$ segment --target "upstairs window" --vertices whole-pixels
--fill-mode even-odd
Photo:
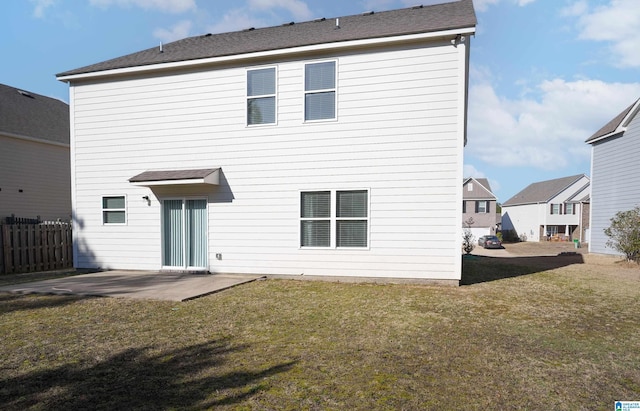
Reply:
[[[573,203],[568,203],[564,205],[565,210],[565,214],[570,215],[576,214],[575,213],[575,208]]]
[[[247,71],[247,125],[276,124],[276,69],[273,67]]]
[[[330,62],[311,63],[305,65],[305,121],[312,121],[334,119],[336,118],[336,61],[328,61]]]
[[[476,213],[489,213],[489,208],[488,201],[484,200],[480,201],[477,201],[476,204]]]
[[[108,197],[102,197],[102,208],[103,224],[126,224],[125,196],[110,196]]]
[[[552,215],[557,215],[561,214],[561,205],[559,204],[551,204],[550,209],[551,216]]]

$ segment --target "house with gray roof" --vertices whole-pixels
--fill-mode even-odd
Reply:
[[[609,238],[604,234],[604,230],[611,225],[610,221],[617,212],[630,210],[640,204],[640,143],[640,117],[638,113],[640,109],[640,98],[622,111],[609,122],[587,139],[586,143],[591,144],[592,154],[591,172],[592,178],[592,185],[591,240],[589,244],[589,252],[608,254],[619,254],[617,250],[607,247],[606,243]]]
[[[71,131],[74,226],[74,263],[76,267],[299,276],[321,276],[377,279],[391,278],[458,283],[461,277],[462,199],[462,159],[466,136],[470,38],[475,32],[476,20],[472,0],[461,0],[442,4],[284,24],[279,26],[196,36],[58,74],[58,79],[69,84],[73,122]]]
[[[69,147],[69,107],[65,102],[0,83],[0,224],[8,217],[13,216],[32,220],[49,221],[58,219],[69,221],[71,214],[71,187]]]
[[[492,192],[488,179],[484,178],[476,178],[470,177],[463,180],[463,203],[462,207],[463,213],[463,227],[470,229],[472,234],[476,239],[485,235],[495,235],[499,227],[500,217],[497,204],[497,198]],[[467,224],[472,221],[472,224]]]
[[[538,182],[531,184],[502,204],[502,230],[514,230],[521,239],[528,241],[541,241],[545,240],[558,241],[569,241],[577,239],[581,242],[589,242],[589,226],[584,224],[588,221],[590,194],[590,180],[585,174],[571,176]]]

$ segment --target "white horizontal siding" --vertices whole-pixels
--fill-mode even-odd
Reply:
[[[604,234],[604,230],[611,225],[611,220],[617,212],[630,210],[640,204],[640,184],[638,178],[640,174],[640,143],[640,120],[637,114],[620,137],[607,139],[594,144],[592,150],[591,213],[590,231],[591,235],[589,252],[608,254],[620,254],[615,250],[605,245],[609,238]]]
[[[168,196],[207,196],[209,223],[209,269],[214,272],[338,275],[459,279],[456,269],[460,242],[455,228],[461,224],[458,197],[462,146],[459,50],[449,44],[418,49],[394,49],[350,55],[326,56],[337,61],[338,72],[337,95],[338,120],[305,124],[303,116],[304,86],[304,61],[277,61],[278,121],[274,126],[246,127],[246,67],[233,67],[171,75],[73,86],[75,191],[79,246],[86,251],[79,255],[78,265],[139,269],[158,269],[161,263],[160,200]],[[370,189],[370,247],[366,249],[299,249],[299,204],[300,190]],[[192,187],[175,191],[132,186],[127,179],[147,169],[207,168],[221,166],[224,178],[222,187],[207,189]],[[127,225],[102,225],[100,198],[104,195],[127,195]],[[150,207],[141,198],[145,195],[152,197]]]

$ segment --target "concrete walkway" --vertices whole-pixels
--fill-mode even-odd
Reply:
[[[265,277],[257,275],[199,274],[147,271],[106,271],[41,281],[4,286],[0,287],[0,292],[27,294],[47,294],[97,296],[143,299],[180,301],[185,301],[218,292],[234,286],[257,280]]]

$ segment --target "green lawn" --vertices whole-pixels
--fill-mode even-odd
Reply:
[[[533,260],[517,259],[507,262],[480,257],[464,259],[464,287],[355,284],[276,280],[258,281],[186,303],[156,302],[121,299],[0,294],[0,409],[109,409],[183,409],[388,410],[453,409],[476,410],[613,410],[614,400],[640,400],[640,269],[619,264],[570,261],[540,265]]]

